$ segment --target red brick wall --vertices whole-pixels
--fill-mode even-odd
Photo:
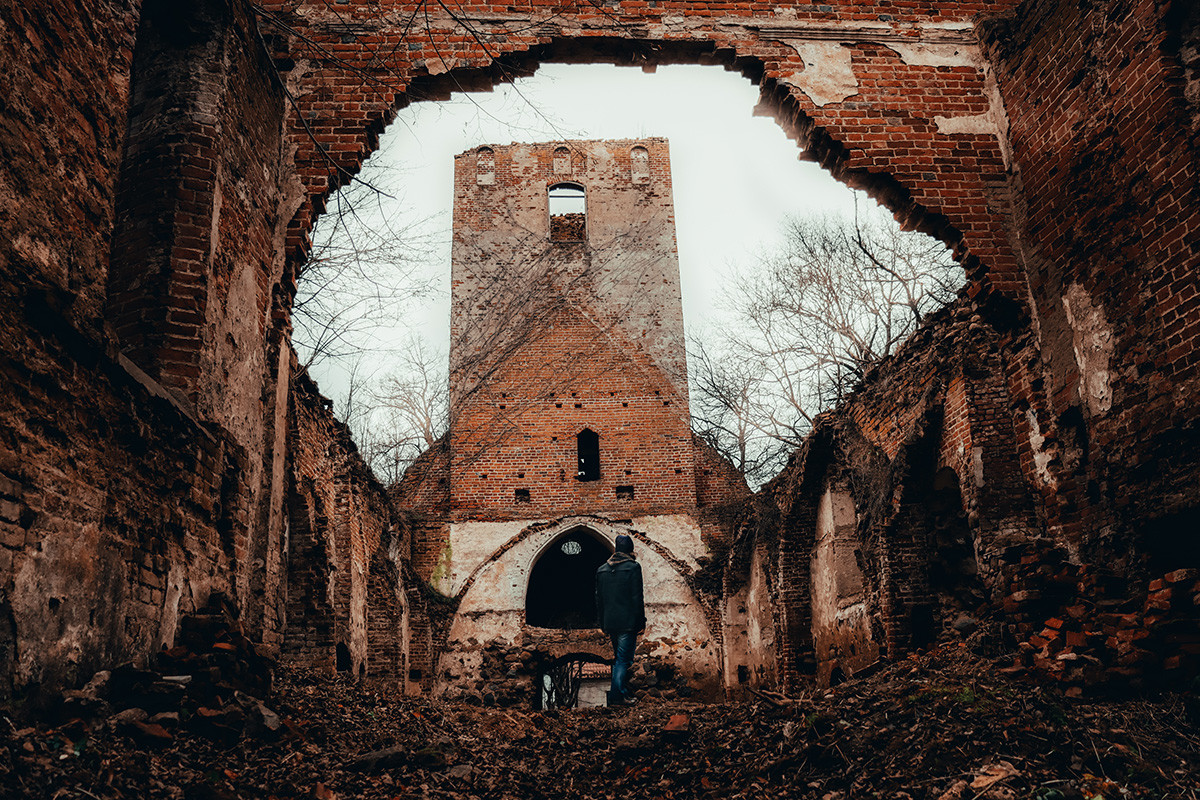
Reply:
[[[291,471],[288,499],[290,525],[287,597],[287,626],[283,649],[290,661],[329,669],[335,665],[335,647],[345,645],[352,659],[351,669],[367,677],[404,684],[413,668],[421,672],[421,680],[431,676],[428,621],[424,598],[407,563],[411,547],[412,525],[394,512],[390,498],[359,456],[347,428],[333,417],[330,404],[303,371],[294,380],[289,447]]]
[[[934,316],[896,354],[876,367],[843,406],[820,417],[816,430],[781,475],[769,484],[741,527],[740,536],[767,543],[764,557],[773,573],[779,676],[784,685],[794,685],[811,674],[813,650],[809,611],[818,504],[826,486],[844,487],[854,501],[866,603],[873,636],[891,658],[902,654],[941,632],[946,614],[957,614],[959,604],[944,605],[931,578],[931,563],[938,558],[929,507],[939,469],[953,468],[961,491],[961,517],[982,560],[983,577],[998,600],[1004,591],[1006,549],[1039,534],[1033,492],[1017,462],[1018,442],[1007,386],[1003,337],[981,321],[970,300],[963,298]],[[732,586],[735,573],[725,579]]]
[[[255,560],[280,527],[271,487],[279,431],[273,412],[276,374],[264,324],[231,330],[213,318],[205,333],[214,352],[236,346],[238,356],[209,363],[192,396],[173,395],[157,381],[119,353],[120,346],[104,327],[118,188],[130,111],[130,86],[141,6],[133,2],[28,3],[0,8],[0,57],[7,84],[0,138],[0,221],[6,233],[0,242],[0,277],[5,335],[0,339],[5,375],[0,455],[6,548],[0,568],[12,648],[0,656],[0,686],[49,691],[87,679],[93,670],[127,660],[145,660],[174,638],[177,621],[216,591],[242,600],[247,632],[269,647],[277,646],[277,620],[269,613],[279,590],[271,559]],[[262,114],[248,113],[242,140],[256,169],[247,175],[226,171],[226,207],[244,221],[227,229],[237,244],[223,254],[272,262],[272,222],[262,214],[277,215],[278,194],[260,191],[263,172],[278,178],[280,95],[273,105],[261,102],[273,83],[255,49],[238,45],[228,58],[231,121],[253,104]],[[147,185],[146,196],[163,202],[141,204],[142,225],[153,226],[173,201]],[[253,40],[244,6],[231,6],[232,38]],[[264,128],[272,129],[266,155],[253,150]],[[256,199],[240,204],[236,185],[245,178],[242,191]],[[231,152],[220,159],[224,170],[237,160]],[[262,275],[267,299],[274,278]],[[215,175],[189,176],[203,183]]]
[[[453,518],[552,518],[571,513],[617,513],[622,516],[686,512],[695,509],[697,484],[687,402],[682,321],[667,144],[661,139],[493,146],[482,178],[476,151],[456,157],[451,366],[450,500]],[[586,189],[586,241],[551,242],[546,187],[572,180]],[[586,428],[599,435],[600,478],[578,480],[577,434]],[[630,152],[635,146],[648,149],[650,175],[639,181],[630,172]],[[566,148],[572,158],[555,169],[555,152]]]
[[[411,533],[411,565],[423,581],[429,582],[449,540],[449,484],[450,470],[448,437],[444,437],[409,466],[398,485],[392,487],[391,494],[395,506],[407,516]]]
[[[144,661],[174,639],[179,618],[202,607],[212,592],[235,596],[237,572],[245,567],[250,516],[250,465],[247,452],[226,432],[198,423],[189,408],[166,397],[157,383],[64,321],[58,310],[35,296],[18,305],[10,292],[2,292],[0,320],[8,350],[0,365],[5,400],[0,405],[0,590],[1,637],[12,644],[0,653],[0,695],[8,696],[13,687],[30,694],[80,685],[96,671],[126,661]]]
[[[1048,450],[1051,480],[1040,483],[1049,531],[1089,558],[1136,570],[1141,533],[1155,520],[1175,538],[1185,536],[1198,503],[1195,477],[1200,471],[1196,394],[1200,372],[1196,337],[1200,330],[1200,292],[1196,290],[1200,260],[1200,206],[1194,84],[1189,102],[1180,54],[1195,46],[1198,22],[1186,3],[1079,3],[1068,0],[1024,2],[1015,16],[986,29],[987,48],[1008,112],[1015,174],[1022,190],[1017,219],[1039,341],[1030,359],[1030,374],[1011,388],[1016,398],[1031,405]],[[1200,553],[1187,546],[1187,561],[1200,564]]]
[[[4,125],[0,140],[0,227],[8,233],[0,242],[0,277],[18,287],[53,288],[71,296],[70,318],[81,327],[98,328],[103,309],[116,180],[127,116],[128,83],[139,5],[131,0],[57,2],[50,0],[33,0],[0,7],[0,59],[6,74]]]

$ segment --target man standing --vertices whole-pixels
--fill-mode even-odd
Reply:
[[[642,571],[633,554],[633,541],[627,534],[616,537],[616,552],[596,571],[596,608],[600,628],[611,637],[614,653],[611,687],[608,698],[609,705],[627,705],[634,701],[628,685],[628,676],[636,647],[638,635],[644,631],[646,622],[644,610]]]

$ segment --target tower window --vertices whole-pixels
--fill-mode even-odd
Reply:
[[[631,167],[631,182],[634,184],[644,184],[649,182],[650,175],[649,154],[646,148],[639,146],[632,148],[630,155]]]
[[[634,487],[629,485],[624,485],[615,487],[615,492],[617,499],[631,500],[634,499],[635,493]]]
[[[553,173],[560,175],[569,175],[572,171],[572,159],[570,151],[567,147],[561,146],[555,149],[553,156]]]
[[[477,185],[493,185],[495,182],[495,165],[494,152],[491,148],[485,147],[481,147],[477,152],[476,167],[477,165]]]
[[[527,488],[518,488],[514,490],[514,502],[523,503],[527,503],[531,502],[530,490]]]
[[[586,199],[584,189],[581,185],[572,183],[560,183],[549,187],[548,194],[550,241],[584,241],[586,232]]]
[[[600,479],[599,440],[598,433],[586,428],[577,435],[577,460],[578,464],[577,477],[579,481],[593,481]]]

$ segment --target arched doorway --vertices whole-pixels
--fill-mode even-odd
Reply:
[[[593,531],[585,527],[575,527],[559,537],[542,553],[531,570],[526,597],[526,623],[531,626],[562,629],[580,629],[593,628],[597,625],[594,604],[596,569],[607,560],[613,551],[609,544]]]
[[[606,692],[611,682],[611,665],[605,660],[589,653],[574,653],[556,659],[539,672],[535,687],[534,707],[539,709],[597,707],[606,705]]]

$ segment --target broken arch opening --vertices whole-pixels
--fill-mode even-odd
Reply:
[[[611,556],[613,549],[597,533],[585,527],[577,527],[557,538],[538,559],[531,570],[526,596],[526,624],[537,627],[563,629],[584,629],[596,627],[597,619],[595,609],[595,571]]]
[[[626,82],[628,76],[647,81],[671,81],[668,77],[675,69],[696,71],[695,84],[712,90],[704,105],[706,123],[688,124],[691,130],[704,131],[719,128],[725,138],[742,142],[744,146],[736,149],[706,144],[672,148],[672,169],[665,171],[666,163],[658,164],[635,138],[612,151],[612,176],[635,184],[649,198],[658,190],[658,175],[672,177],[679,248],[707,254],[707,260],[684,260],[682,289],[686,314],[705,314],[703,297],[717,297],[723,293],[711,285],[721,283],[719,262],[726,264],[741,260],[713,244],[711,239],[694,239],[694,231],[739,231],[741,254],[765,247],[774,248],[762,231],[734,220],[738,209],[755,207],[758,196],[747,199],[736,193],[740,184],[760,185],[761,179],[779,180],[769,192],[772,197],[785,198],[777,209],[781,217],[804,210],[798,205],[790,208],[785,204],[790,197],[820,197],[819,209],[849,213],[852,204],[838,198],[853,197],[853,189],[862,189],[897,215],[907,229],[919,228],[945,241],[956,241],[961,237],[944,216],[929,213],[887,172],[848,168],[845,149],[806,117],[784,86],[765,81],[761,98],[753,85],[760,83],[761,73],[746,61],[739,76],[710,63],[713,59],[685,50],[672,51],[668,43],[655,56],[661,63],[682,62],[664,66],[656,75],[610,66],[558,63],[554,49],[514,55],[532,74],[519,80],[522,92],[536,88],[546,107],[555,108],[559,100],[542,93],[544,86],[535,86],[532,81],[558,82],[578,92],[575,72],[604,69],[612,72],[601,76],[606,87],[611,83],[621,97],[615,107],[621,113],[641,114],[638,125],[649,133],[668,132],[650,112],[636,107],[636,95],[650,95],[657,87]],[[473,131],[471,137],[449,146],[446,161],[470,150],[473,164],[465,180],[485,185],[488,180],[501,181],[520,165],[500,162],[498,152],[491,153],[485,142],[501,143],[512,140],[551,142],[542,159],[552,158],[546,189],[535,190],[521,216],[532,235],[546,243],[544,262],[578,254],[579,248],[569,243],[586,241],[599,252],[608,244],[621,241],[609,235],[611,227],[604,188],[585,176],[592,167],[576,152],[572,162],[570,148],[561,146],[561,131],[519,129],[494,130],[477,112],[494,121],[513,105],[517,89],[510,93],[501,81],[492,94],[461,101],[474,117],[459,127]],[[384,168],[401,149],[434,151],[433,142],[445,130],[421,128],[421,119],[450,116],[449,103],[422,100],[403,109],[404,123],[388,127],[384,137],[405,137],[397,147],[388,140],[371,161]],[[396,330],[414,319],[426,320],[434,332],[421,335],[443,348],[450,335],[440,328],[451,317],[448,307],[425,303],[428,309],[415,309],[405,316],[397,314]],[[457,86],[467,72],[456,70],[419,80],[411,88],[405,103],[422,97],[441,98],[441,89]],[[774,160],[766,175],[760,167],[751,167],[753,180],[738,180],[735,185],[716,179],[723,174],[742,175],[746,169],[722,161],[727,153],[742,159],[746,152],[769,153]],[[444,179],[427,192],[411,172],[413,167],[405,160],[403,192],[420,200],[411,216],[423,218],[433,210],[427,200],[435,192],[444,193]],[[317,376],[322,386],[350,384],[351,360],[329,365],[332,380]],[[599,48],[571,61],[608,61],[608,47],[624,47],[611,42],[588,44]],[[755,103],[761,101],[761,107],[774,112],[780,124],[776,127],[755,119]],[[742,128],[728,128],[726,120],[744,119],[770,134],[760,136]],[[493,83],[491,73],[472,73],[471,90]],[[695,219],[698,210],[722,209],[720,218],[703,217],[689,229],[686,220]],[[584,138],[598,138],[596,130],[588,131],[584,119],[570,127]],[[569,197],[557,198],[557,188],[572,189],[577,210],[569,210]],[[397,468],[384,463],[388,482],[402,474],[406,463]],[[582,221],[573,232],[567,222],[570,214],[580,214]],[[491,213],[516,213],[516,206],[497,205]],[[687,153],[697,151],[705,155],[701,162],[687,161]],[[363,347],[377,353],[381,350],[378,337]],[[448,252],[441,252],[436,259],[439,269],[449,258]],[[541,191],[547,192],[547,210],[540,209]],[[601,106],[603,97],[589,98],[591,106]],[[804,152],[803,161],[796,161],[797,143]],[[378,198],[366,191],[368,204],[373,206]],[[499,103],[494,110],[484,104],[494,99]],[[647,173],[652,165],[655,173],[652,181]],[[389,220],[401,219],[389,210]],[[567,476],[571,474],[570,464],[564,464]],[[373,182],[379,177],[364,173]],[[413,381],[424,377],[414,372]],[[751,480],[754,486],[764,478]],[[560,198],[568,208],[559,207]],[[379,273],[389,274],[381,265]],[[387,365],[378,374],[388,373]],[[341,407],[343,398],[334,398]],[[554,273],[548,266],[544,274]],[[636,220],[636,215],[621,218]],[[733,93],[745,91],[745,97]],[[491,192],[495,198],[503,192]]]

